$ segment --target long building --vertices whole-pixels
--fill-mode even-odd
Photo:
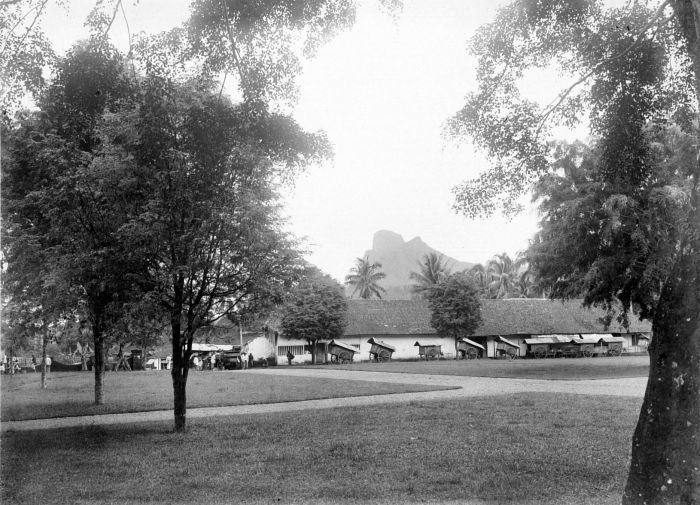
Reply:
[[[605,313],[602,309],[584,309],[581,299],[565,301],[542,299],[482,299],[481,304],[482,323],[473,334],[461,336],[476,344],[481,357],[495,358],[507,352],[524,358],[529,351],[529,346],[533,339],[552,340],[583,339],[587,342],[612,339],[622,342],[622,353],[645,352],[651,335],[651,325],[631,314],[629,328],[625,328],[615,319],[607,328],[604,323]],[[454,338],[440,337],[430,323],[430,311],[426,302],[422,300],[349,300],[348,325],[341,341],[356,348],[355,361],[369,361],[373,343],[384,343],[394,349],[392,359],[418,359],[420,350],[438,345],[444,359],[454,358],[457,352]],[[289,349],[295,356],[295,362],[309,361],[311,357],[306,342],[286,339],[283,334],[279,336],[277,349],[278,355],[283,358]],[[320,361],[324,360],[325,347],[321,346]],[[287,360],[279,359],[281,364]]]

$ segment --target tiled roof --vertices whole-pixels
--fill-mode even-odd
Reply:
[[[605,311],[598,309],[585,309],[580,299],[565,301],[542,299],[481,299],[482,325],[474,332],[474,336],[529,334],[557,334],[651,332],[651,324],[646,321],[640,321],[634,316],[630,316],[630,327],[628,331],[615,321],[606,329],[601,321]],[[430,323],[430,312],[426,300],[348,300],[348,324],[345,335],[415,335],[436,333]]]

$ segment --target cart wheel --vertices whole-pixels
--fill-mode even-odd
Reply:
[[[516,357],[516,353],[514,352],[509,352],[508,351],[507,356],[509,360],[514,360]]]
[[[593,352],[589,350],[584,350],[583,352],[583,356],[586,357],[591,357],[593,356]]]
[[[615,357],[619,356],[621,353],[622,352],[618,349],[613,349],[609,351],[610,356]]]
[[[376,361],[379,362],[383,362],[384,360],[381,356],[377,356]]]

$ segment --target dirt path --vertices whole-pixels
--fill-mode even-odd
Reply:
[[[524,392],[557,392],[562,393],[643,397],[647,378],[635,378],[567,381],[466,377],[439,375],[409,374],[323,369],[297,369],[281,367],[266,369],[252,369],[247,373],[352,380],[454,387],[448,390],[363,396],[278,403],[188,409],[188,419],[249,414],[259,414],[317,409],[398,403],[425,400],[442,400],[480,396],[488,396]],[[172,419],[172,409],[146,412],[4,422],[0,424],[2,431],[18,431],[104,425],[126,424],[157,421],[167,421]]]

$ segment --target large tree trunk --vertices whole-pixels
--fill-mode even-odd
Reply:
[[[188,372],[189,359],[191,351],[190,335],[184,336],[181,331],[182,320],[181,320],[183,300],[183,283],[181,275],[174,283],[174,303],[171,312],[172,350],[173,360],[171,374],[173,384],[174,406],[174,432],[185,432],[187,427],[186,424],[186,387]]]
[[[174,432],[182,432],[186,431],[186,393],[187,371],[187,365],[183,366],[180,358],[174,360],[172,372],[171,372],[173,384],[174,398]]]
[[[684,256],[674,270],[662,294],[653,326],[653,338],[649,348],[651,367],[645,396],[633,440],[631,465],[623,500],[625,505],[650,504],[700,504],[700,265],[700,257],[696,254]]]

